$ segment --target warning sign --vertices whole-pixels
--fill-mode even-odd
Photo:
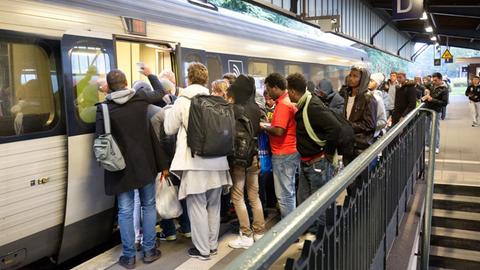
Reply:
[[[453,56],[447,48],[442,55],[441,58],[446,59],[453,59]]]

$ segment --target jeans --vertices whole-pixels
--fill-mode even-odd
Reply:
[[[130,257],[135,257],[136,252],[135,247],[135,236],[133,216],[134,208],[134,189],[117,195],[118,209],[118,221],[120,228],[120,232],[123,250],[123,256]],[[155,181],[137,190],[138,191],[141,203],[141,210],[143,214],[143,252],[149,251],[155,248],[156,238],[155,227],[156,223],[155,194]]]
[[[259,196],[259,186],[258,175],[259,171],[258,164],[255,160],[249,168],[245,168],[238,166],[233,166],[232,175],[233,186],[231,190],[231,196],[240,225],[240,232],[244,235],[251,236],[252,232],[256,234],[264,234],[265,230],[265,223],[263,209]],[[245,192],[248,196],[248,201],[250,202],[253,218],[252,226],[250,227],[249,215],[244,198]]]
[[[142,215],[140,199],[139,191],[136,188],[134,191],[134,204],[133,217],[134,223],[135,237],[135,241],[139,243],[141,243],[142,237]]]
[[[189,216],[188,215],[186,201],[184,200],[180,200],[181,205],[183,210],[182,214],[178,219],[180,226],[181,230],[185,233],[190,233],[191,231]],[[160,221],[160,225],[166,237],[167,236],[176,235],[176,228],[173,219],[163,219]]]
[[[439,143],[440,137],[440,117],[439,112],[435,112],[435,113],[437,116],[435,124],[436,124],[436,129],[435,144],[435,148],[438,149],[440,148],[440,141]],[[431,129],[431,119],[429,116],[427,119],[427,126],[426,124],[427,130],[427,135],[425,145],[430,147],[430,143]]]
[[[294,210],[296,206],[295,178],[295,175],[300,162],[300,157],[298,153],[287,155],[272,155],[272,166],[274,178],[274,184],[275,192],[279,205],[282,219]]]
[[[301,161],[300,170],[298,192],[298,204],[303,203],[310,196],[314,193],[330,180],[333,178],[334,170],[333,166],[327,159],[323,158],[310,165]],[[319,225],[325,225],[325,214],[322,214],[318,221],[313,224],[308,230],[308,231],[312,233],[316,233]]]

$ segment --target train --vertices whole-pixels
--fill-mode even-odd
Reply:
[[[17,269],[47,256],[60,264],[106,241],[115,230],[115,197],[105,195],[102,169],[94,159],[92,148],[96,106],[106,96],[99,83],[111,69],[122,69],[130,82],[147,79],[136,70],[136,63],[143,62],[157,74],[166,68],[175,71],[178,86],[186,86],[186,70],[190,62],[201,62],[208,66],[210,81],[220,78],[227,72],[251,74],[255,79],[258,91],[263,91],[263,80],[271,71],[286,74],[300,72],[315,83],[328,75],[336,89],[340,86],[351,65],[365,65],[369,62],[367,52],[354,46],[354,42],[319,31],[317,35],[296,30],[194,0],[146,0],[140,1],[118,0],[2,0],[0,4],[0,269]]]

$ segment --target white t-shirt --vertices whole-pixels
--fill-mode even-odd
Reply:
[[[350,115],[352,111],[353,106],[355,101],[356,96],[351,97],[350,95],[348,98],[346,111],[347,115],[347,121],[350,117]]]

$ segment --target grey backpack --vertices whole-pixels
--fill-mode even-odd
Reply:
[[[93,148],[96,159],[104,169],[112,172],[119,171],[123,170],[126,166],[125,161],[119,147],[115,140],[111,134],[109,113],[107,104],[101,104],[103,113],[104,124],[105,134],[101,135],[94,140]]]

